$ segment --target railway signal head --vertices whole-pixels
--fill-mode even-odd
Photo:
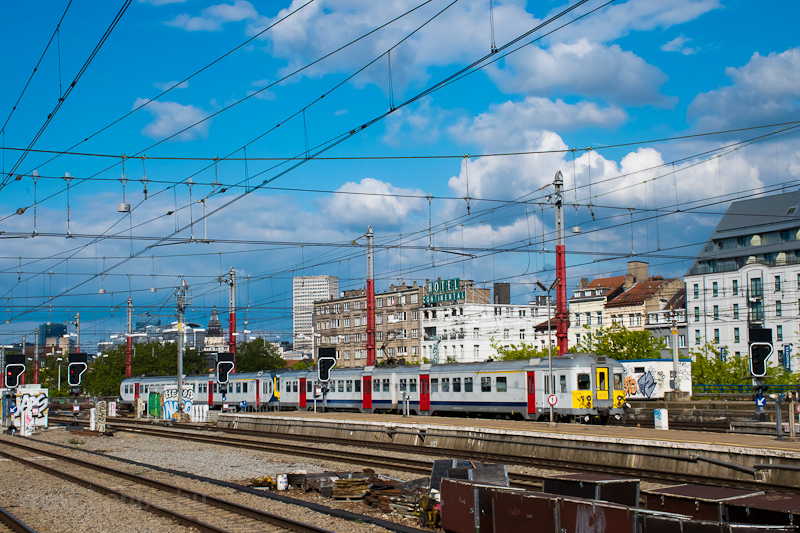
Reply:
[[[80,387],[82,374],[88,369],[88,353],[74,353],[68,355],[68,385],[71,387]]]
[[[15,388],[19,386],[20,376],[24,373],[26,368],[25,363],[25,358],[24,354],[7,354],[6,359],[4,373],[5,371],[5,386],[8,388]]]
[[[229,374],[234,370],[234,353],[218,353],[216,360],[216,381],[220,384],[224,384],[228,383]]]
[[[327,382],[330,378],[330,371],[336,365],[335,348],[318,348],[318,379],[322,382]]]
[[[766,375],[767,369],[767,361],[773,352],[772,337],[772,333],[771,329],[755,328],[750,328],[749,334],[750,372],[755,377],[762,377]]]

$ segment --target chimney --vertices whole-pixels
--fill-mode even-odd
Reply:
[[[646,262],[638,261],[628,261],[628,274],[632,275],[635,279],[635,281],[642,281],[648,278],[648,265]]]
[[[494,283],[494,304],[510,304],[510,283]]]
[[[588,278],[584,278],[586,277],[580,279],[578,289],[581,290],[588,286],[589,282]]]

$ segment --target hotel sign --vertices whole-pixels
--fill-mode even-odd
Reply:
[[[465,300],[465,290],[462,290],[460,279],[454,277],[454,279],[431,281],[426,284],[427,294],[423,296],[423,305],[445,302],[450,302],[458,300]]]

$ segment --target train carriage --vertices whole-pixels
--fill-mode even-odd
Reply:
[[[558,419],[580,419],[584,421],[605,421],[611,416],[620,417],[625,402],[624,369],[618,361],[589,354],[568,355],[552,358],[553,378],[550,382],[547,359],[487,362],[410,365],[392,365],[331,370],[326,399],[326,410],[373,412],[401,412],[407,399],[411,413],[419,415],[462,414],[515,417],[538,420],[547,419],[549,415],[548,397],[554,399],[553,412]],[[265,372],[230,374],[224,399],[219,385],[214,383],[214,375],[186,377],[186,382],[194,391],[195,402],[217,408],[225,404],[230,408],[240,410],[310,410],[321,403],[316,391],[320,384],[314,371],[285,369]],[[152,388],[174,383],[175,377],[141,377],[124,380],[121,386],[122,400],[131,402]]]

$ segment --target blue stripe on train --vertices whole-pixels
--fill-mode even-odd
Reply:
[[[477,407],[505,407],[526,408],[528,404],[525,402],[467,402],[451,401],[437,402],[431,401],[431,407],[433,408],[437,406],[447,406],[451,405]],[[373,404],[391,405],[391,400],[373,400]],[[410,401],[410,405],[418,405],[420,401]]]

